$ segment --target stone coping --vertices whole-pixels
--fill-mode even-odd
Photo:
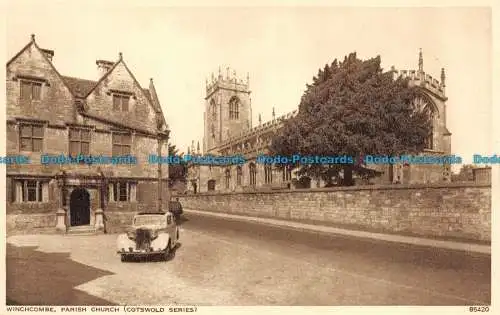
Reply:
[[[252,191],[226,192],[205,192],[194,194],[173,194],[173,197],[188,197],[220,195],[264,194],[289,193],[303,193],[326,192],[351,191],[378,190],[400,190],[423,189],[461,188],[491,188],[491,184],[475,183],[441,183],[437,184],[404,184],[382,185],[364,185],[340,187],[319,188],[299,189],[285,189],[279,190],[263,189]]]

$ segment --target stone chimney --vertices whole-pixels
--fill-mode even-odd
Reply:
[[[96,64],[98,67],[98,77],[100,78],[110,70],[114,64],[114,62],[103,60],[98,60],[97,59]]]
[[[54,52],[53,50],[45,49],[41,49],[41,50],[45,55],[48,59],[48,60],[52,62],[53,56],[54,56]]]

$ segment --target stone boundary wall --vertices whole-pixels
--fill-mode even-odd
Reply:
[[[426,237],[445,237],[491,242],[491,185],[462,183],[411,185],[378,185],[297,190],[218,193],[204,193],[193,195],[177,195],[185,209],[189,209],[216,212],[301,221],[311,221],[321,224],[355,227],[359,229],[402,234],[418,235]]]

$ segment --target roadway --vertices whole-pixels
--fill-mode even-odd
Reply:
[[[489,255],[345,237],[334,235],[322,235],[194,214],[188,214],[181,226],[181,244],[171,261],[143,261],[123,263],[115,253],[116,235],[83,236],[37,235],[12,236],[8,238],[7,257],[7,298],[20,304],[57,305],[128,305],[151,304],[228,305],[339,305],[489,305],[491,298],[491,260]],[[55,294],[52,288],[64,288],[65,293]]]

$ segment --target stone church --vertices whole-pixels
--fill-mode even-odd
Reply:
[[[220,155],[224,156],[242,154],[248,162],[243,165],[220,166],[202,165],[190,165],[188,175],[188,193],[213,191],[228,192],[261,189],[294,189],[298,179],[293,169],[279,170],[269,165],[255,163],[256,156],[267,153],[272,137],[280,130],[284,121],[297,114],[297,110],[280,117],[275,117],[274,107],[271,121],[262,123],[259,115],[259,122],[254,126],[252,119],[251,94],[248,74],[246,80],[238,78],[227,69],[224,76],[220,69],[217,77],[212,73],[211,80],[206,82],[203,147],[201,151],[199,144],[196,149],[193,142],[188,152],[195,155]],[[427,107],[432,114],[433,128],[432,133],[426,141],[427,147],[422,154],[436,156],[451,155],[451,135],[446,126],[446,113],[445,76],[444,67],[441,71],[441,81],[424,72],[422,51],[419,51],[418,70],[401,70],[391,69],[395,76],[409,77],[411,85],[420,87],[420,96],[414,101],[422,108]],[[425,183],[432,183],[451,180],[451,165],[409,165],[384,165],[373,168],[380,175],[371,180],[372,184],[400,183],[404,184]],[[320,180],[309,179],[309,187],[323,187],[324,183]]]
[[[31,160],[31,164],[13,164],[7,166],[7,231],[26,230],[37,228],[67,232],[76,231],[110,231],[119,226],[130,223],[134,212],[162,205],[167,196],[166,185],[158,185],[160,177],[166,184],[168,165],[147,164],[149,154],[156,154],[159,147],[166,153],[169,131],[151,78],[148,88],[142,88],[126,64],[121,52],[115,61],[97,60],[96,78],[90,80],[61,75],[54,65],[54,50],[40,48],[33,34],[29,43],[7,62],[6,82],[7,100],[7,138],[6,153],[11,156],[20,155],[26,156]],[[83,163],[59,164],[46,164],[41,161],[42,154],[73,156],[135,156],[136,163],[119,165]]]

